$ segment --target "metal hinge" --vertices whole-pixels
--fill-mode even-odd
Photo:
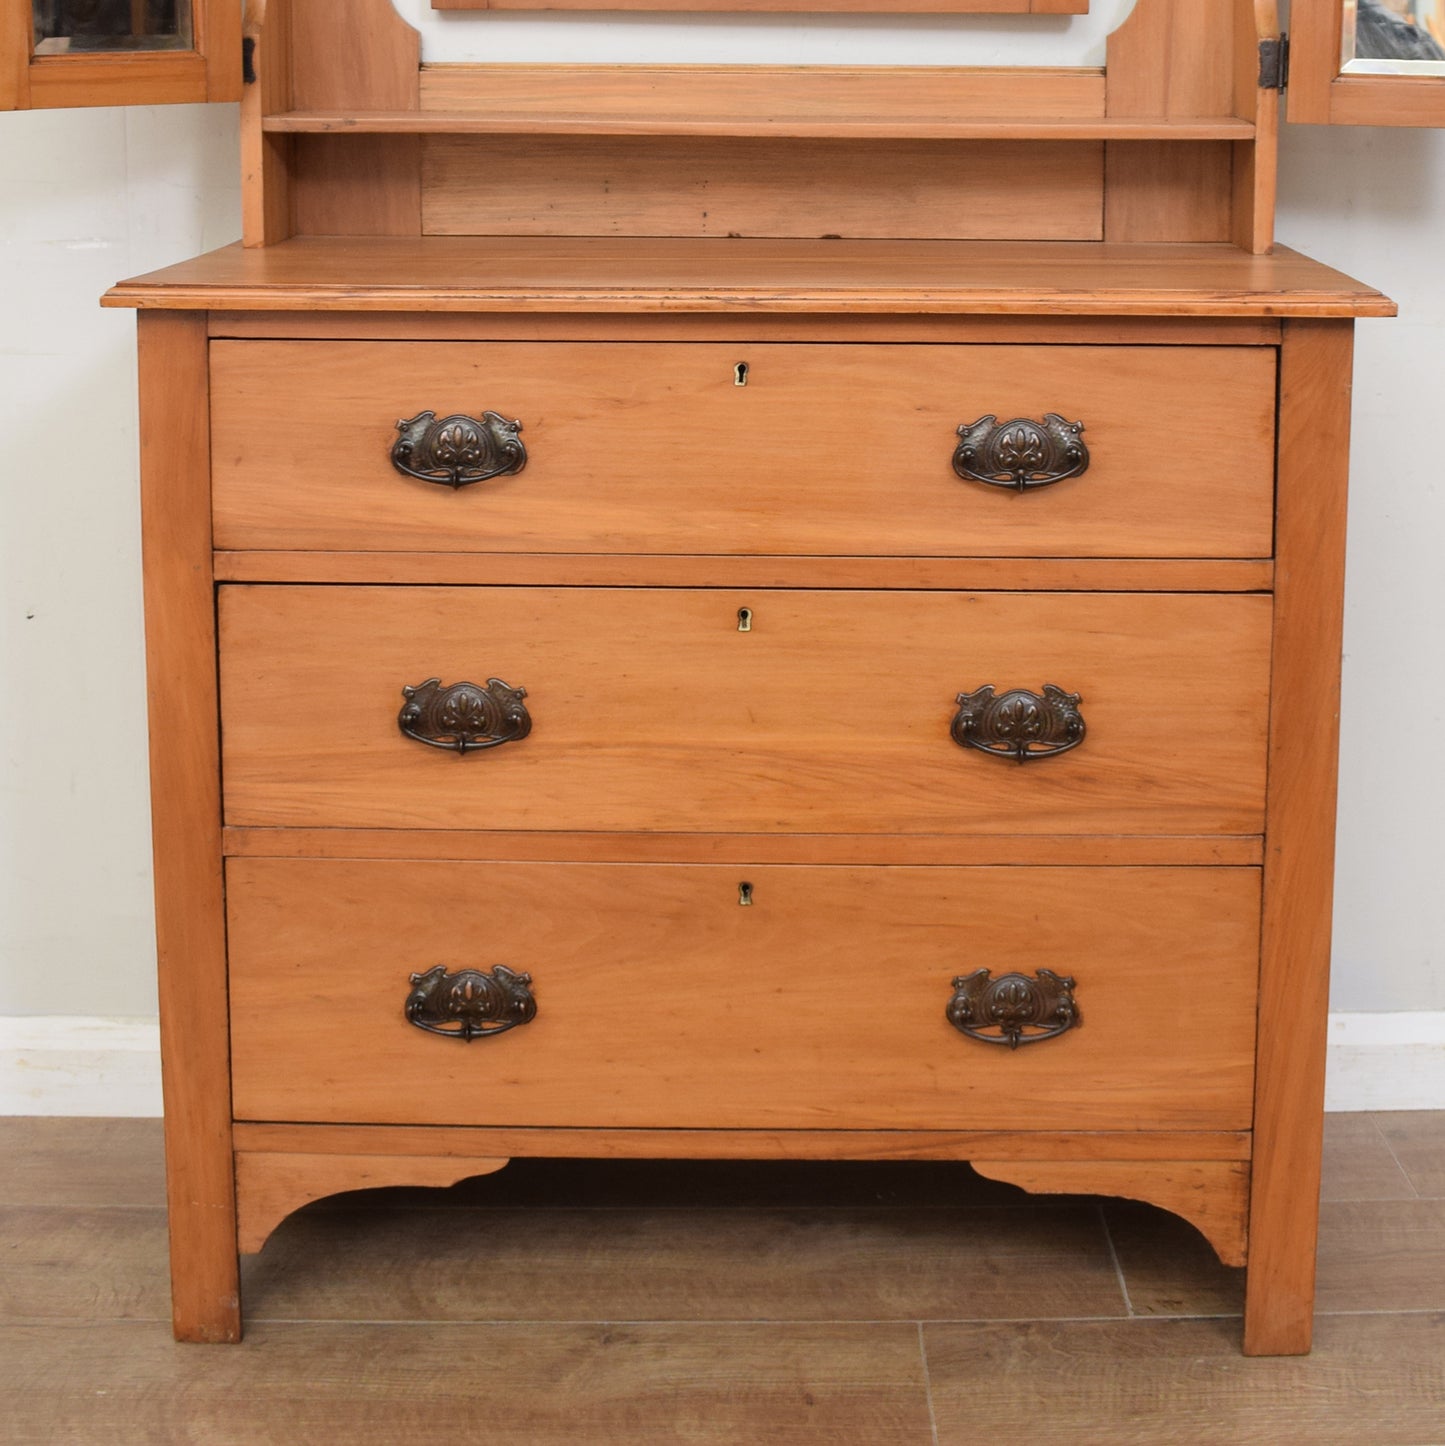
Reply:
[[[254,60],[256,41],[253,36],[244,36],[242,40],[242,76],[244,84],[254,84],[257,78],[254,66]]]
[[[1276,39],[1263,39],[1259,45],[1259,85],[1261,89],[1281,91],[1287,89],[1289,66],[1289,36],[1283,33]]]

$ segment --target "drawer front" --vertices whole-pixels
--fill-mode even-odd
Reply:
[[[225,340],[211,344],[215,542],[223,549],[826,555],[1265,557],[1272,551],[1275,354],[1271,348],[865,345],[384,343]],[[1047,413],[1084,426],[1088,471],[1027,493],[959,478],[952,464],[960,426],[983,420],[1044,422]],[[399,421],[427,412],[482,420],[486,410],[522,424],[525,470],[455,488],[402,476],[390,459]],[[1016,429],[985,450],[993,463],[1061,470],[1045,444],[1030,462]]]
[[[1262,595],[995,594],[637,589],[424,588],[225,586],[220,600],[225,811],[230,824],[400,828],[897,833],[1251,834],[1262,831],[1270,602]],[[1028,690],[1045,703],[1045,684],[1078,695],[1086,733],[1076,748],[1019,763],[955,742],[961,695]],[[403,689],[423,687],[417,708],[464,681],[484,688],[490,679],[526,692],[527,736],[461,755],[402,734]]]
[[[476,1125],[783,1128],[1246,1129],[1250,1122],[1260,878],[1256,869],[856,868],[444,863],[234,859],[227,864],[234,1107],[238,1119]],[[1078,1026],[1011,1048],[964,1034],[946,1017],[958,980],[988,969],[988,984],[1050,968],[1071,986]],[[421,1024],[407,1021],[406,1002],[432,970],[496,973],[497,965],[525,976],[536,1014],[502,1033],[468,1039],[438,1035],[461,1017],[417,1010]],[[739,906],[740,883],[751,884],[751,906]]]

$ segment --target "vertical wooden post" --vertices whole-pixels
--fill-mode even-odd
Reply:
[[[1281,352],[1275,615],[1253,1167],[1244,1350],[1248,1355],[1305,1354],[1311,1346],[1331,938],[1339,694],[1353,323],[1349,321],[1286,321]]]
[[[29,78],[33,33],[32,8],[25,0],[0,0],[0,110],[29,108]]]
[[[138,317],[140,371],[141,483],[158,959],[174,1329],[180,1340],[226,1342],[241,1338],[230,1097],[227,986],[220,831],[219,732],[211,537],[206,313],[201,312],[141,312]]]

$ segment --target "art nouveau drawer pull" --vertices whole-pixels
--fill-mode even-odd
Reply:
[[[956,697],[960,706],[951,728],[952,738],[960,745],[1023,763],[1069,751],[1084,741],[1086,724],[1079,710],[1080,694],[1066,692],[1052,684],[1045,684],[1041,695],[1020,688],[998,694],[993,684]]]
[[[1000,424],[993,414],[956,429],[961,440],[953,456],[954,471],[962,478],[1020,492],[1045,487],[1082,474],[1089,467],[1090,455],[1080,436],[1085,429],[1083,422],[1069,422],[1057,413],[1047,413],[1041,423],[1021,418]]]
[[[438,420],[434,411],[424,411],[412,418],[397,421],[398,437],[391,449],[391,464],[402,474],[426,482],[458,488],[502,475],[519,473],[526,466],[527,454],[518,434],[523,429],[520,421],[507,419],[497,412],[486,410],[480,420],[459,413]]]
[[[468,1041],[501,1033],[533,1020],[537,1011],[529,973],[515,973],[500,964],[489,971],[466,969],[451,975],[443,965],[408,977],[412,987],[404,1006],[405,1020],[423,1030]]]
[[[1032,978],[1013,972],[994,980],[989,969],[981,969],[953,980],[954,993],[945,1013],[949,1023],[968,1037],[992,1044],[1005,1044],[1011,1049],[1053,1038],[1081,1024],[1081,1017],[1072,993],[1076,980],[1040,968]]]
[[[531,730],[531,718],[522,700],[526,697],[526,688],[513,688],[498,678],[490,678],[485,687],[464,681],[445,687],[435,676],[416,686],[403,686],[405,702],[398,716],[398,724],[403,735],[433,747],[454,751],[459,755],[524,739]]]

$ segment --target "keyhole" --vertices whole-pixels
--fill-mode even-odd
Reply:
[[[734,369],[735,385],[739,387],[743,387],[747,385],[749,372],[749,363],[743,361],[736,364]]]
[[[738,886],[738,902],[740,906],[748,907],[753,905],[753,885],[749,882],[741,882]]]
[[[751,608],[743,607],[737,610],[738,626],[737,630],[741,633],[751,632],[753,615]]]

